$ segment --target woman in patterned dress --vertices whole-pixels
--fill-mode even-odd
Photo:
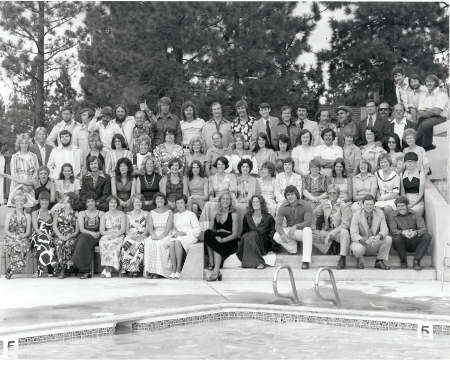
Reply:
[[[68,163],[62,165],[60,174],[58,180],[55,180],[55,184],[56,196],[57,204],[52,208],[52,212],[54,212],[62,207],[62,203],[67,193],[71,192],[79,196],[81,187],[81,181],[74,177],[72,165]],[[79,211],[78,203],[72,206],[75,211]]]
[[[267,161],[271,161],[271,162],[275,163],[276,156],[275,152],[271,147],[271,143],[270,143],[266,133],[258,133],[255,146],[253,150],[253,155],[257,162],[258,175],[259,174],[259,170],[263,163]]]
[[[126,215],[117,209],[120,203],[118,198],[114,196],[111,196],[106,200],[110,210],[101,218],[100,227],[100,234],[102,235],[99,244],[101,259],[101,265],[105,266],[100,276],[103,278],[111,278],[111,267],[114,267],[118,272],[120,269],[120,255],[126,229]]]
[[[92,278],[91,269],[91,264],[93,260],[93,248],[99,244],[100,236],[100,221],[104,213],[96,208],[97,192],[91,191],[86,194],[86,204],[87,210],[80,212],[78,216],[78,222],[80,233],[76,240],[74,253],[71,259],[67,263],[68,266],[73,266],[85,273],[79,278],[82,279]]]
[[[344,202],[348,203],[352,203],[352,180],[348,176],[345,160],[341,158],[337,158],[333,164],[332,177],[328,179],[330,180],[330,184],[334,184],[339,187],[340,191],[339,199]]]
[[[174,158],[168,163],[169,173],[165,176],[163,176],[160,182],[160,190],[167,198],[169,207],[173,210],[176,210],[175,198],[177,194],[181,193],[187,195],[188,191],[188,185],[187,178],[180,173],[181,160],[178,158]]]
[[[179,167],[180,173],[184,173],[184,169],[185,161],[184,152],[183,148],[179,145],[175,144],[175,139],[176,133],[175,129],[171,128],[167,128],[164,133],[165,139],[165,143],[159,145],[155,147],[153,154],[156,159],[159,170],[160,175],[163,176],[167,175],[169,172],[168,166],[170,161],[174,158],[180,158],[181,162],[181,166]]]
[[[377,167],[378,157],[382,154],[387,153],[381,146],[376,144],[375,140],[376,136],[376,130],[372,127],[366,127],[365,132],[364,132],[367,142],[367,144],[363,146],[363,148],[361,151],[361,157],[371,163],[372,167],[372,172],[370,173],[375,173]]]
[[[261,166],[260,173],[261,178],[258,178],[258,181],[261,193],[265,200],[268,211],[274,218],[276,214],[277,205],[275,195],[275,172],[276,168],[274,162],[266,162]]]
[[[62,206],[56,210],[53,220],[53,230],[55,234],[55,241],[56,253],[58,261],[58,266],[61,270],[58,279],[64,279],[66,276],[66,271],[67,263],[72,257],[75,247],[76,239],[79,233],[79,230],[77,218],[77,213],[73,210],[72,205],[77,202],[79,202],[79,197],[76,193],[67,193],[62,202]]]
[[[10,165],[11,176],[23,180],[37,179],[37,170],[39,167],[37,156],[29,150],[33,143],[28,134],[24,133],[25,134],[19,134],[15,145],[18,152],[12,155]],[[20,192],[25,195],[26,201],[24,205],[27,212],[31,212],[31,208],[35,206],[35,195],[33,186],[16,182],[14,179],[11,183],[9,197],[7,206],[11,207],[15,206],[12,203],[14,196]]]
[[[188,171],[188,195],[187,210],[191,211],[198,215],[199,211],[203,210],[205,203],[208,199],[209,193],[209,187],[208,180],[205,176],[204,169],[199,160],[194,160],[191,164]]]
[[[44,267],[47,266],[49,277],[53,276],[57,266],[56,249],[54,245],[53,216],[49,210],[50,196],[48,192],[44,191],[39,194],[38,200],[40,205],[40,209],[32,213],[31,218],[34,231],[31,238],[31,246],[36,249],[37,267],[37,271],[32,277],[42,277]]]
[[[109,150],[106,156],[104,168],[104,172],[112,177],[117,173],[115,171],[117,163],[121,158],[127,158],[132,160],[132,156],[131,152],[127,148],[127,144],[125,139],[122,134],[115,134],[112,139],[111,146],[111,150]]]
[[[138,272],[143,271],[144,243],[145,237],[148,237],[147,220],[148,212],[141,210],[144,200],[143,194],[135,194],[132,198],[133,211],[127,213],[126,217],[127,219],[127,225],[126,236],[121,251],[120,265],[122,274],[128,273],[129,278],[130,277],[138,278]]]
[[[127,158],[120,158],[117,162],[115,169],[115,174],[111,181],[111,191],[113,196],[118,196],[120,203],[118,210],[123,211],[126,213],[133,210],[131,197],[135,194],[136,188],[136,180],[133,176],[133,168],[131,160]]]
[[[156,205],[156,209],[152,210],[147,217],[147,227],[149,231],[150,237],[145,240],[144,251],[144,275],[149,279],[168,278],[172,273],[172,263],[170,259],[170,240],[172,236],[172,231],[174,215],[172,210],[166,207],[168,203],[167,199],[163,193],[160,192],[155,194],[154,199]]]
[[[29,238],[31,231],[31,218],[29,214],[24,212],[24,206],[27,201],[25,195],[17,193],[11,203],[16,207],[13,211],[6,214],[5,221],[5,238],[4,242],[6,251],[9,261],[5,271],[5,275],[6,279],[10,279],[15,271],[19,268],[25,268],[27,252],[29,247]]]

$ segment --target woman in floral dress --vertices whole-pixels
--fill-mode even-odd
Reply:
[[[120,261],[121,273],[124,274],[128,272],[129,277],[133,277],[137,278],[139,272],[143,270],[144,244],[144,239],[148,236],[147,221],[148,212],[141,210],[144,200],[144,196],[141,194],[135,194],[132,198],[133,211],[127,213],[126,217],[127,219],[127,231],[123,246],[121,249],[121,256]]]
[[[49,277],[54,275],[55,267],[57,266],[56,255],[56,250],[54,245],[53,216],[49,210],[50,198],[50,194],[45,191],[40,193],[38,198],[40,209],[32,213],[32,222],[34,231],[31,238],[31,247],[36,248],[37,267],[37,271],[32,277],[42,277],[44,267],[47,266]]]
[[[26,264],[26,258],[29,245],[29,236],[31,232],[31,218],[29,214],[24,212],[24,206],[27,200],[27,198],[22,194],[16,194],[14,199],[12,200],[12,204],[15,205],[15,209],[11,212],[7,213],[5,219],[5,240],[4,242],[7,255],[9,259],[9,263],[6,269],[5,274],[6,279],[10,279],[17,268],[24,268]]]
[[[111,278],[111,267],[114,267],[118,272],[120,269],[120,256],[124,238],[124,234],[126,229],[126,215],[117,209],[120,203],[118,198],[114,196],[110,196],[107,200],[109,211],[101,218],[100,227],[100,233],[103,237],[100,239],[99,244],[101,259],[101,264],[105,267],[101,274],[101,278]]]
[[[153,154],[156,159],[159,170],[159,174],[163,176],[167,175],[170,171],[168,167],[170,161],[174,158],[179,158],[181,161],[180,173],[184,173],[185,159],[184,152],[183,148],[179,145],[175,144],[175,139],[176,133],[175,129],[171,128],[167,128],[164,133],[165,139],[165,143],[159,145],[155,147]]]
[[[150,237],[145,240],[144,267],[144,275],[149,279],[157,279],[163,277],[169,277],[172,273],[172,263],[170,259],[170,242],[172,235],[172,231],[174,216],[172,210],[165,207],[168,203],[167,198],[160,192],[155,194],[154,199],[157,208],[151,211],[147,218],[147,227],[149,231]]]
[[[78,214],[73,210],[72,206],[74,203],[79,202],[79,196],[74,193],[67,193],[61,204],[63,204],[55,213],[53,220],[53,230],[56,234],[55,239],[55,243],[58,265],[61,271],[57,279],[64,279],[66,276],[65,272],[66,270],[67,262],[71,259],[74,252],[76,239],[79,233],[78,221],[77,218]]]

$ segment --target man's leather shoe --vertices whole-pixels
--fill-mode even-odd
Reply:
[[[402,268],[406,269],[407,267],[407,262],[405,261],[406,262],[401,262],[401,268]]]
[[[378,268],[384,270],[389,270],[390,268],[390,267],[384,264],[383,260],[376,260],[375,266],[373,267]]]
[[[309,263],[307,262],[303,262],[302,265],[302,269],[306,270],[309,269]]]
[[[413,269],[417,271],[420,271],[421,270],[420,261],[421,260],[417,260],[415,258],[413,264]]]
[[[342,259],[338,261],[336,268],[337,269],[339,270],[347,268],[346,267],[346,261]]]

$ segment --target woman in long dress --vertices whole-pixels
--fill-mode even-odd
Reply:
[[[203,210],[205,203],[208,199],[209,193],[209,185],[208,178],[205,177],[205,171],[199,160],[195,160],[191,162],[188,171],[188,195],[187,210],[194,212],[197,216],[201,210]]]
[[[79,279],[84,279],[91,278],[93,274],[91,274],[91,264],[93,260],[93,253],[94,247],[98,245],[100,240],[100,222],[104,213],[96,208],[96,202],[97,196],[96,192],[91,191],[86,194],[86,204],[87,210],[80,212],[78,216],[78,222],[80,233],[75,242],[75,249],[71,259],[67,263],[68,266],[74,266],[82,272],[85,272]]]
[[[114,267],[118,272],[120,269],[120,258],[121,248],[123,244],[125,229],[126,231],[126,214],[118,210],[119,205],[120,203],[118,198],[114,196],[111,196],[106,200],[109,207],[109,211],[102,216],[100,224],[100,234],[102,235],[99,244],[101,259],[101,265],[105,267],[100,276],[103,278],[111,278],[111,267]]]
[[[37,179],[37,170],[39,167],[38,159],[35,153],[29,151],[33,143],[28,134],[24,133],[18,135],[16,143],[16,148],[18,152],[12,155],[10,165],[10,171],[12,176],[21,180],[33,180]],[[26,185],[12,180],[11,183],[9,196],[7,206],[12,207],[14,206],[12,202],[16,194],[21,193],[25,196],[26,200],[24,206],[27,212],[31,212],[31,208],[35,206],[35,195],[33,185]]]
[[[160,192],[155,194],[154,199],[157,208],[151,211],[147,218],[147,227],[149,231],[150,237],[145,240],[144,251],[144,275],[149,279],[168,278],[172,273],[172,263],[170,259],[170,240],[172,236],[173,216],[173,211],[165,206],[168,204],[167,198]]]
[[[218,198],[218,206],[217,213],[210,225],[209,229],[205,231],[204,238],[204,243],[207,248],[209,261],[208,269],[213,271],[210,277],[207,281],[223,280],[219,270],[223,265],[224,261],[232,254],[236,252],[238,248],[238,217],[234,209],[234,201],[230,192],[225,192]]]
[[[143,271],[144,245],[144,239],[148,236],[147,221],[148,212],[142,210],[142,207],[144,200],[143,194],[135,194],[132,198],[132,205],[134,209],[126,214],[127,223],[126,236],[121,251],[120,265],[122,274],[128,273],[129,278],[130,277],[138,278],[138,272]]]
[[[249,202],[249,209],[244,218],[243,229],[240,244],[236,254],[239,259],[242,263],[242,268],[249,268],[264,269],[266,266],[263,256],[267,255],[272,250],[273,242],[273,237],[275,230],[275,221],[272,215],[268,213],[267,207],[263,196],[259,195],[254,195]]]
[[[186,209],[186,205],[188,201],[186,195],[178,194],[175,199],[176,204],[178,211],[174,216],[174,229],[169,249],[170,253],[170,257],[172,264],[172,271],[170,278],[179,280],[182,267],[183,252],[188,253],[190,246],[198,241],[198,237],[201,232],[199,223],[196,215],[192,212]]]
[[[156,146],[153,152],[155,158],[159,169],[159,173],[162,177],[166,175],[170,172],[168,166],[170,161],[174,158],[180,158],[181,162],[180,173],[184,173],[184,169],[185,161],[184,152],[183,148],[179,145],[175,144],[175,139],[176,133],[175,129],[171,128],[166,128],[164,134],[165,139],[165,143]]]
[[[118,210],[123,211],[126,213],[133,210],[131,199],[134,194],[136,190],[136,180],[133,176],[133,168],[131,160],[127,158],[120,158],[117,162],[115,169],[115,175],[111,179],[111,192],[113,196],[118,196],[120,204]]]
[[[37,271],[32,277],[42,277],[44,267],[47,266],[48,274],[49,277],[53,276],[57,266],[56,249],[54,243],[53,218],[52,214],[49,210],[50,196],[48,192],[44,191],[40,193],[38,198],[40,209],[36,211],[32,212],[31,218],[34,231],[31,238],[31,247],[36,249]]]
[[[314,159],[314,153],[315,147],[311,146],[313,138],[312,139],[312,134],[308,129],[304,129],[300,131],[297,144],[301,144],[294,148],[291,155],[294,160],[295,172],[301,176],[307,175],[309,172],[309,164],[312,159]]]
[[[156,161],[152,156],[146,156],[142,163],[144,168],[142,174],[138,175],[136,183],[136,193],[142,194],[144,197],[144,202],[142,210],[147,211],[152,210],[156,208],[153,198],[156,193],[159,192],[159,186],[162,176],[157,172]]]
[[[7,255],[9,260],[8,265],[5,270],[5,275],[6,279],[10,279],[15,271],[21,268],[25,268],[27,252],[29,247],[29,238],[31,231],[31,218],[29,214],[24,212],[24,206],[28,199],[23,194],[17,193],[11,203],[16,208],[11,212],[7,213],[5,219],[5,238],[4,242]]]
[[[75,203],[79,202],[79,197],[74,193],[67,193],[62,202],[60,208],[56,210],[53,220],[53,228],[55,235],[55,243],[58,265],[61,270],[58,279],[64,279],[66,276],[66,271],[67,263],[72,257],[75,247],[76,239],[79,233],[79,230],[77,218],[77,212],[74,211],[72,205]]]
[[[277,206],[275,194],[275,180],[276,182],[275,175],[275,164],[271,162],[264,162],[260,170],[260,178],[258,178],[258,181],[261,193],[265,200],[268,211],[275,218]]]
[[[109,150],[106,156],[104,167],[104,172],[112,177],[116,174],[116,166],[118,161],[122,158],[127,158],[132,160],[132,156],[131,152],[127,148],[127,144],[125,139],[122,134],[115,134],[112,139],[111,150]]]

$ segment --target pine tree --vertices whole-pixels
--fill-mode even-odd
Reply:
[[[392,104],[396,102],[394,80],[391,74],[394,66],[403,66],[409,74],[416,73],[424,77],[431,72],[444,79],[448,74],[448,66],[439,62],[435,56],[448,54],[449,21],[447,7],[444,3],[396,2],[359,2],[357,3],[331,3],[327,5],[333,9],[344,7],[347,14],[352,14],[352,19],[339,21],[335,19],[329,20],[332,31],[331,49],[319,52],[317,56],[319,63],[329,63],[329,88],[331,93],[335,94],[335,102],[354,104],[361,104],[374,91],[379,93],[380,97]]]

